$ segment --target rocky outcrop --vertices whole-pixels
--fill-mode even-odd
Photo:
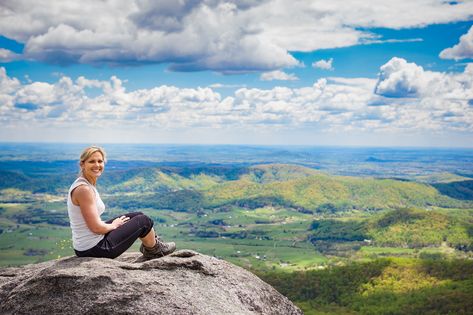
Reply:
[[[273,288],[248,271],[227,262],[189,250],[182,250],[162,258],[142,262],[140,253],[126,253],[117,259],[69,257],[57,260],[14,268],[0,269],[0,314],[167,314],[303,314],[300,310]]]

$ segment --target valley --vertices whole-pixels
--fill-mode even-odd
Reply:
[[[473,259],[473,178],[468,156],[459,162],[461,172],[447,172],[441,159],[435,164],[422,164],[421,169],[405,162],[414,171],[404,176],[373,176],[365,173],[366,169],[358,165],[357,175],[349,175],[345,171],[331,172],[329,164],[316,168],[289,160],[284,163],[245,163],[236,157],[235,163],[183,161],[110,161],[97,187],[107,207],[104,220],[127,212],[142,211],[154,219],[156,231],[165,239],[175,241],[178,248],[188,248],[229,261],[252,271],[297,303],[308,314],[382,314],[376,299],[385,300],[386,314],[401,309],[406,314],[414,314],[433,307],[432,297],[452,296],[445,309],[460,312],[470,306],[453,302],[473,292],[473,276],[470,271]],[[0,266],[12,266],[38,262],[73,255],[65,197],[69,186],[76,176],[75,162],[71,160],[47,161],[33,159],[17,161],[3,159],[0,164]],[[375,165],[380,163],[378,158],[367,162]],[[139,244],[135,244],[131,250],[137,251]]]

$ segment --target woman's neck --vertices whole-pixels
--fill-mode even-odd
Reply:
[[[82,174],[82,177],[86,179],[88,182],[94,186],[96,186],[97,179],[92,177],[89,177],[84,174]]]

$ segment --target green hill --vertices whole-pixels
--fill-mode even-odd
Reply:
[[[191,174],[187,178],[176,173],[164,172],[160,169],[156,168],[146,168],[137,170],[122,172],[122,174],[112,174],[108,179],[105,175],[105,180],[100,182],[106,191],[111,193],[118,192],[163,192],[187,189],[199,190],[210,188],[222,181],[222,179],[216,176],[208,175],[204,173],[196,174]]]
[[[336,176],[298,165],[270,164],[234,168],[227,166],[145,167],[123,170],[108,170],[100,180],[98,188],[107,206],[107,216],[113,216],[129,211],[143,211],[153,219],[162,238],[177,241],[179,248],[188,248],[226,259],[248,268],[257,268],[262,278],[295,301],[308,314],[409,314],[466,313],[472,306],[470,297],[473,290],[471,260],[453,260],[471,256],[473,245],[473,193],[470,180],[444,181],[431,184],[401,180],[364,177]],[[77,174],[35,175],[1,171],[0,177],[0,261],[2,265],[36,262],[72,254],[65,199],[65,193]],[[403,258],[377,259],[386,256],[398,256]]]
[[[232,203],[241,204],[246,200],[254,200],[258,198],[266,198],[276,204],[281,200],[283,206],[291,205],[315,212],[325,212],[328,208],[332,212],[343,211],[349,209],[374,210],[413,206],[422,207],[436,206],[450,208],[455,207],[459,208],[470,207],[470,203],[441,194],[436,188],[428,184],[387,179],[382,179],[351,177],[333,176],[299,166],[271,165],[252,167],[249,173],[234,181],[227,181],[208,190],[203,192],[209,205],[216,206]]]
[[[267,205],[285,207],[308,213],[334,213],[355,210],[368,211],[406,207],[418,207],[427,208],[433,206],[448,208],[467,208],[473,205],[473,190],[470,181],[452,182],[432,185],[421,183],[397,180],[340,176],[329,175],[313,169],[297,165],[269,164],[236,169],[212,166],[207,169],[201,166],[196,169],[186,168],[159,168],[155,167],[139,168],[122,171],[107,171],[99,182],[99,190],[109,195],[114,195],[114,205],[120,205],[123,193],[141,194],[136,206],[163,207],[170,202],[159,202],[163,199],[171,199],[175,203],[182,203],[173,206],[184,210],[199,195],[200,202],[198,208],[216,209],[233,205],[254,209]],[[32,178],[12,172],[2,171],[0,175],[3,189],[14,188],[26,191],[64,194],[74,178],[74,174],[40,176]],[[189,200],[185,199],[188,191]]]
[[[415,181],[420,182],[422,182],[432,184],[444,183],[459,182],[469,180],[472,178],[450,173],[443,172],[441,173],[436,173],[427,175],[423,175],[415,176]]]
[[[346,266],[332,267],[325,270],[311,271],[303,271],[287,273],[282,271],[264,272],[259,272],[259,276],[298,304],[307,315],[316,314],[415,314],[470,314],[473,307],[473,300],[470,295],[473,290],[473,260],[432,260],[391,258],[362,263],[352,263]]]
[[[456,199],[465,200],[473,200],[473,180],[464,180],[462,181],[458,181],[446,183],[442,183],[434,184],[433,185],[439,192],[443,194]]]
[[[242,179],[245,178],[257,183],[266,184],[276,182],[280,182],[297,179],[303,178],[316,175],[322,174],[321,172],[313,169],[297,165],[277,164],[268,164],[264,165],[258,165],[252,166],[248,168],[248,173],[241,176]]]
[[[403,208],[380,213],[364,219],[348,220],[344,219],[339,220],[327,219],[314,221],[311,226],[312,234],[309,239],[315,244],[320,241],[333,241],[337,242],[344,241],[354,242],[368,239],[376,246],[419,248],[433,246],[440,246],[444,243],[462,250],[473,250],[473,212],[469,210],[454,210],[450,211],[430,210],[411,208]]]

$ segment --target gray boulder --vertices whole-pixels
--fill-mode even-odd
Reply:
[[[0,314],[167,314],[303,314],[300,310],[285,297],[250,272],[227,262],[189,250],[181,250],[165,257],[142,262],[140,253],[127,253],[114,260],[103,258],[85,258],[71,257],[14,268],[0,268]]]

